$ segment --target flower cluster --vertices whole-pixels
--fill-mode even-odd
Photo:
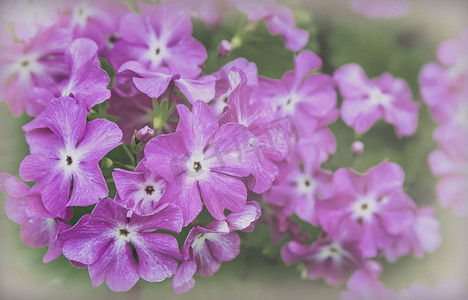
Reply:
[[[468,211],[468,187],[466,183],[468,179],[468,154],[466,150],[468,146],[468,28],[465,28],[459,39],[450,39],[441,43],[437,50],[437,62],[428,63],[421,71],[419,78],[422,99],[430,108],[431,115],[438,125],[434,133],[434,138],[438,143],[440,149],[435,150],[429,157],[429,164],[434,175],[442,177],[437,188],[438,199],[444,207],[452,207],[455,213],[466,215]]]
[[[30,186],[8,174],[0,173],[0,190],[7,192],[6,209],[9,218],[21,226],[21,236],[29,247],[49,247],[43,262],[51,261],[62,254],[77,268],[87,268],[94,287],[105,282],[113,292],[129,291],[141,278],[152,283],[171,278],[175,293],[185,293],[194,287],[196,274],[203,277],[213,276],[224,262],[232,260],[241,252],[241,232],[251,233],[257,224],[270,224],[274,242],[280,242],[285,234],[290,240],[282,247],[281,256],[287,264],[298,262],[304,265],[310,279],[323,278],[329,285],[342,285],[352,272],[343,299],[354,299],[360,295],[387,294],[387,289],[376,280],[382,269],[376,259],[383,257],[392,262],[410,253],[419,258],[440,246],[439,224],[432,207],[419,207],[404,190],[405,173],[397,163],[385,160],[362,174],[350,168],[324,167],[337,149],[337,141],[330,125],[340,117],[346,125],[362,135],[381,119],[395,128],[397,138],[413,135],[417,129],[419,106],[406,82],[387,73],[370,80],[358,64],[343,65],[332,75],[321,73],[322,58],[305,48],[309,38],[309,32],[296,27],[291,10],[272,1],[192,1],[170,0],[156,5],[139,3],[136,12],[116,0],[100,0],[87,2],[51,1],[56,13],[46,18],[23,19],[13,12],[4,18],[11,27],[1,25],[1,95],[14,115],[27,114],[34,118],[23,127],[30,153],[20,164],[19,175]],[[442,148],[431,155],[431,163],[435,174],[447,176],[438,187],[446,202],[460,209],[467,204],[456,202],[468,194],[463,184],[458,191],[452,188],[468,178],[467,169],[458,165],[461,158],[466,162],[466,117],[451,114],[466,114],[466,57],[462,55],[467,40],[466,33],[460,41],[449,41],[440,48],[440,60],[447,68],[431,63],[421,73],[422,96],[441,125],[435,135]],[[212,27],[220,23],[227,7],[247,16],[249,30],[264,20],[270,33],[280,35],[286,48],[296,52],[293,57],[294,68],[275,79],[260,75],[256,64],[244,58],[232,59],[209,75],[205,65],[209,53],[202,42],[194,38],[191,13]],[[223,40],[216,44],[218,62],[224,62],[232,50],[242,46],[237,34],[231,41]],[[311,239],[300,228],[300,222],[321,228],[321,233]],[[356,140],[351,150],[356,157],[362,154],[364,145]],[[442,94],[451,105],[440,105]],[[84,214],[76,207],[87,207],[90,213]]]

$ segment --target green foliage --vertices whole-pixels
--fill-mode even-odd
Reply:
[[[114,85],[114,81],[116,73],[112,66],[110,64],[105,58],[101,57],[100,56],[99,60],[101,64],[101,68],[105,71],[106,71],[110,79],[110,81],[108,87],[109,89],[113,87]]]

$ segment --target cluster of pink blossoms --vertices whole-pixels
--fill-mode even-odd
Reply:
[[[403,190],[405,175],[400,165],[386,160],[361,175],[348,167],[332,172],[321,167],[336,150],[336,139],[328,126],[339,117],[357,132],[364,133],[379,119],[391,124],[399,137],[412,135],[417,130],[418,108],[407,83],[386,73],[369,80],[360,66],[355,64],[344,65],[331,76],[321,73],[322,60],[309,50],[301,50],[308,43],[308,32],[295,27],[292,11],[271,1],[201,1],[197,3],[170,0],[157,5],[138,3],[139,13],[116,1],[96,0],[91,2],[56,1],[54,9],[42,6],[48,13],[25,19],[12,12],[4,17],[12,27],[1,27],[0,77],[2,96],[15,116],[25,113],[35,118],[23,127],[30,152],[18,169],[22,180],[35,183],[30,187],[10,174],[0,174],[0,190],[7,192],[6,209],[9,219],[21,225],[21,236],[29,247],[50,247],[43,259],[47,263],[63,254],[74,266],[88,269],[93,285],[98,286],[105,282],[112,291],[129,291],[140,278],[154,283],[172,277],[174,291],[181,294],[193,288],[195,274],[205,277],[212,276],[224,262],[234,259],[240,252],[240,231],[252,232],[258,220],[270,224],[276,242],[287,234],[290,240],[282,247],[281,255],[286,263],[300,262],[305,266],[309,279],[323,278],[329,285],[340,285],[351,275],[343,299],[359,299],[363,295],[392,293],[376,280],[382,269],[375,259],[383,257],[392,262],[409,253],[417,257],[434,252],[440,245],[439,225],[431,207],[419,207]],[[280,34],[289,50],[299,51],[294,57],[295,68],[276,80],[259,76],[256,64],[243,58],[231,61],[212,74],[205,74],[203,67],[207,54],[205,46],[192,36],[191,12],[210,25],[219,24],[225,7],[234,6],[254,22],[265,20],[271,34]],[[435,173],[449,177],[440,184],[439,193],[448,193],[444,187],[467,179],[468,175],[454,170],[460,157],[467,161],[462,141],[451,147],[443,146],[467,134],[466,119],[450,115],[466,111],[466,69],[459,66],[468,60],[461,54],[467,46],[466,33],[460,41],[451,41],[441,47],[440,61],[447,69],[435,64],[426,67],[421,76],[421,86],[438,90],[421,92],[441,125],[436,134],[442,147],[431,156]],[[311,243],[292,215],[323,230]],[[219,47],[219,56],[227,56],[232,45],[224,40]],[[91,214],[79,215],[73,207],[93,206]],[[440,94],[450,95],[450,106],[440,105]],[[341,107],[337,108],[337,88],[344,99]],[[181,247],[177,242],[182,230],[187,235]],[[119,162],[118,153],[129,155]]]
[[[428,63],[422,70],[419,77],[422,99],[430,108],[431,115],[438,125],[434,133],[434,138],[438,143],[440,149],[435,150],[429,157],[429,163],[433,174],[441,178],[437,188],[438,199],[444,207],[452,207],[454,212],[463,215],[468,214],[468,168],[468,122],[468,28],[464,28],[459,39],[454,38],[442,42],[437,49],[437,62]]]

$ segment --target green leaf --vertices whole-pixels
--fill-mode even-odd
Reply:
[[[108,87],[109,89],[113,87],[114,83],[114,80],[116,72],[115,71],[108,61],[104,58],[103,57],[99,57],[99,60],[101,64],[101,68],[107,73],[110,79]]]

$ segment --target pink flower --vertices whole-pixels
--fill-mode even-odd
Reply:
[[[437,56],[438,62],[432,62],[425,65],[421,71],[419,78],[422,99],[430,106],[432,115],[439,123],[457,123],[466,129],[467,125],[468,103],[467,105],[468,93],[468,28],[465,28],[462,33],[460,39],[450,39],[445,41],[440,44],[437,50]]]
[[[376,78],[369,80],[360,66],[356,64],[348,64],[335,71],[334,77],[338,84],[341,93],[344,99],[341,109],[341,117],[347,125],[353,127],[358,133],[366,132],[377,121],[382,118],[387,122],[395,126],[396,131],[399,136],[407,136],[411,135],[416,131],[418,119],[418,104],[412,101],[412,93],[407,83],[401,79],[394,79],[389,73],[385,73]]]
[[[385,161],[379,165],[371,169],[365,174],[358,174],[349,169],[339,169],[333,174],[334,198],[319,201],[317,209],[317,215],[324,230],[328,231],[333,222],[338,219],[350,221],[359,224],[362,236],[360,243],[360,249],[365,257],[376,257],[379,249],[384,250],[390,247],[402,233],[409,229],[414,219],[415,204],[402,190],[404,178],[404,171],[396,164]]]
[[[307,277],[311,279],[317,279],[323,277],[327,284],[335,286],[340,285],[345,281],[347,273],[354,271],[364,266],[364,261],[358,247],[359,235],[355,235],[357,230],[353,224],[335,223],[329,234],[323,234],[319,236],[318,240],[310,246],[305,246],[293,241],[286,244],[282,249],[281,254],[284,261],[288,264],[299,262],[303,263],[307,270]]]
[[[149,142],[145,148],[146,160],[145,164],[147,168],[161,174],[169,183],[166,188],[166,201],[179,205],[182,209],[184,216],[184,225],[190,223],[202,210],[202,198],[208,210],[215,219],[224,219],[224,209],[236,212],[242,210],[245,205],[247,196],[247,189],[239,177],[245,177],[251,174],[255,157],[249,146],[250,134],[247,128],[243,125],[230,123],[219,126],[217,121],[207,104],[201,101],[196,101],[192,108],[192,113],[185,105],[177,105],[180,120],[175,133],[157,136]]]

